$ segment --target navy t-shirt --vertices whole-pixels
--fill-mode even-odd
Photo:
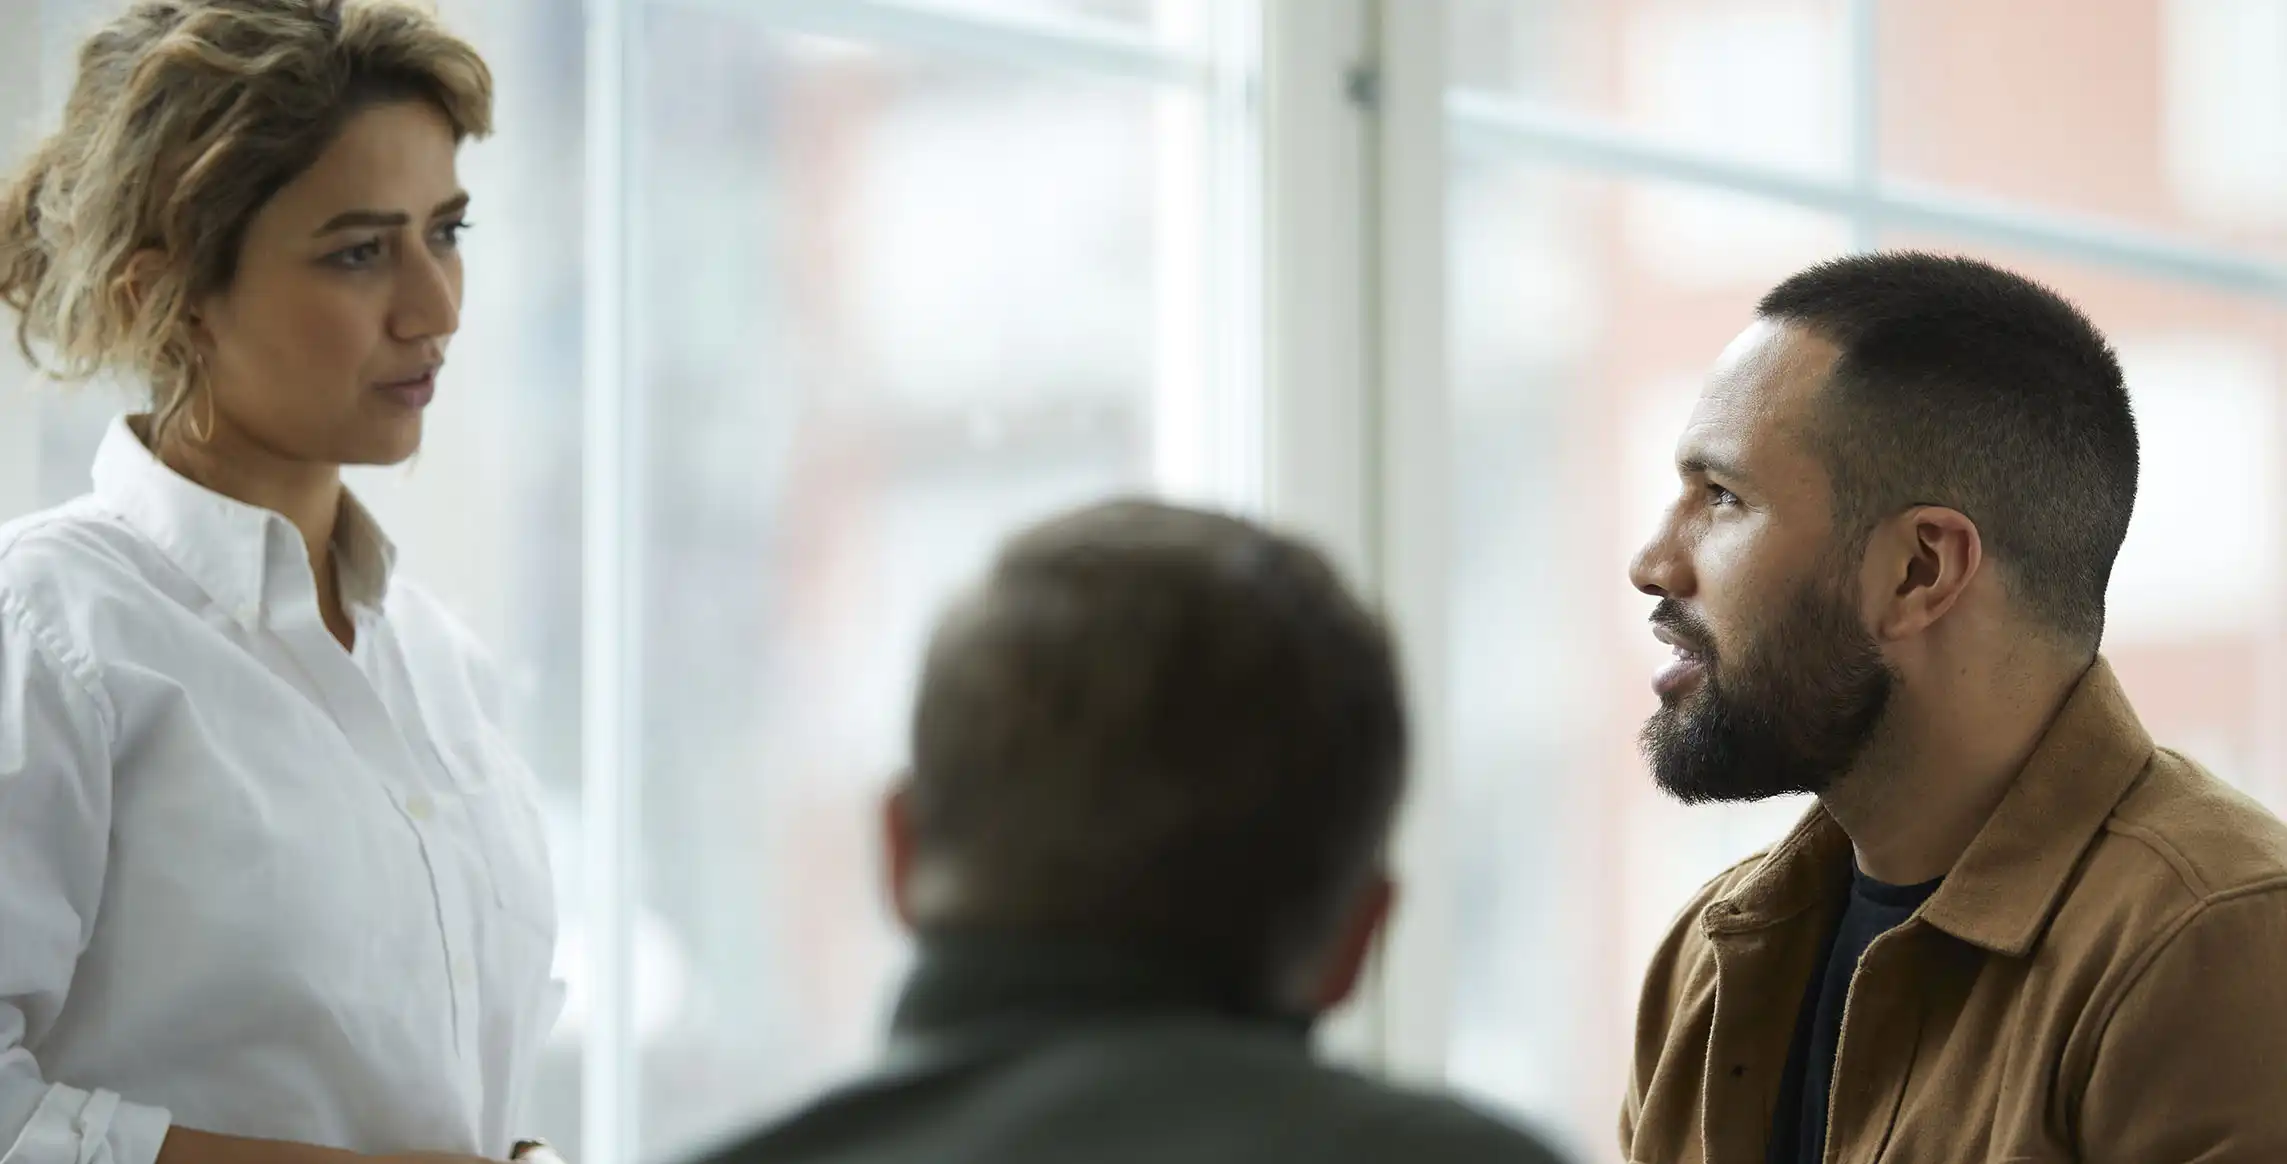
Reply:
[[[1937,890],[1943,879],[1912,886],[1898,886],[1877,881],[1854,869],[1850,893],[1820,969],[1811,979],[1803,999],[1777,1105],[1767,1157],[1768,1164],[1819,1164],[1824,1155],[1832,1074],[1849,988],[1863,954],[1876,938],[1903,923]]]

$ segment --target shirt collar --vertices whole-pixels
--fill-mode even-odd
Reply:
[[[186,479],[160,461],[144,443],[128,416],[113,420],[98,450],[92,473],[95,497],[153,543],[196,584],[227,611],[249,624],[281,600],[316,594],[301,534],[284,515],[229,498]],[[378,609],[386,595],[397,552],[369,511],[345,488],[335,530],[336,566],[344,605],[355,613]]]
[[[338,559],[336,567],[345,605],[353,609],[372,611],[380,609],[386,598],[395,567],[397,551],[375,517],[345,486],[333,536]]]
[[[2155,748],[2108,664],[2100,658],[2084,674],[1996,809],[1919,913],[1925,922],[1964,941],[2007,957],[2028,955],[2062,901],[2072,870],[2148,763]],[[1733,893],[1711,907],[1704,922],[1711,934],[1742,932],[1783,922],[1804,913],[1848,882],[1853,857],[1849,838],[1823,807],[1814,807]]]

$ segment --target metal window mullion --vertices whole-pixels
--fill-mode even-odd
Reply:
[[[1848,218],[1863,214],[1882,231],[1907,230],[1944,234],[2027,250],[2138,274],[2236,292],[2287,299],[2287,266],[2079,215],[1962,195],[1904,182],[1883,181],[1864,193],[1849,179],[1776,168],[1676,146],[1575,115],[1480,93],[1461,91],[1447,95],[1446,111],[1458,139],[1474,148],[1488,148],[1545,163],[1633,178],[1721,189]]]
[[[1372,339],[1367,304],[1370,187],[1365,116],[1345,90],[1344,78],[1366,63],[1369,0],[1267,0],[1264,9],[1262,96],[1263,169],[1264,429],[1265,505],[1271,517],[1316,539],[1348,576],[1373,585],[1368,414]]]
[[[1434,1082],[1445,1075],[1451,1047],[1451,996],[1460,930],[1459,877],[1453,838],[1458,809],[1448,713],[1451,477],[1447,291],[1447,194],[1450,169],[1443,98],[1447,83],[1447,0],[1378,0],[1375,15],[1377,74],[1373,88],[1373,150],[1365,179],[1370,185],[1367,299],[1372,338],[1368,416],[1370,489],[1365,509],[1371,523],[1377,597],[1401,641],[1413,742],[1412,785],[1392,850],[1407,897],[1384,940],[1377,970],[1380,1066],[1400,1078]]]
[[[1315,540],[1346,575],[1371,590],[1378,567],[1372,508],[1370,280],[1370,183],[1367,116],[1346,80],[1363,74],[1371,49],[1370,0],[1262,0],[1259,116],[1262,147],[1260,248],[1262,419],[1260,438],[1263,507],[1270,518]],[[1375,1063],[1383,1055],[1381,992],[1372,983],[1319,1030],[1321,1047],[1351,1062]]]
[[[1860,198],[1851,217],[1852,249],[1869,253],[1878,246],[1880,226],[1878,207],[1881,178],[1880,139],[1880,88],[1879,0],[1849,0],[1845,24],[1846,50],[1846,87],[1850,96],[1849,153],[1852,183]]]
[[[587,0],[583,433],[582,800],[583,956],[588,1008],[582,1051],[582,1158],[590,1164],[631,1164],[637,1154],[637,1060],[633,1026],[633,934],[640,833],[641,426],[634,380],[630,235],[635,225],[632,176],[637,172],[632,127],[640,28],[633,0]]]
[[[1012,65],[1207,89],[1214,82],[1215,62],[1208,51],[1180,48],[1113,21],[984,11],[903,0],[650,0],[657,4],[717,11],[754,21],[773,30]]]
[[[1262,0],[1216,3],[1210,18],[1214,71],[1209,95],[1210,256],[1207,266],[1211,304],[1209,389],[1223,402],[1213,415],[1216,473],[1221,501],[1246,512],[1262,511],[1268,499],[1266,430],[1267,396],[1264,333],[1266,319],[1265,152],[1261,77],[1266,23]]]

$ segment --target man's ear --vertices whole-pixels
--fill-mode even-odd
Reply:
[[[1355,898],[1341,920],[1317,980],[1309,986],[1303,1001],[1313,1015],[1335,1009],[1350,999],[1359,986],[1383,930],[1395,906],[1396,885],[1386,873],[1377,872]]]
[[[914,893],[916,852],[911,813],[911,794],[908,775],[900,773],[883,801],[881,815],[885,886],[893,910],[901,923],[909,930],[915,927]]]
[[[1920,506],[1884,524],[1870,542],[1866,566],[1875,580],[1873,629],[1878,638],[1895,641],[1922,633],[1951,612],[1983,568],[1982,538],[1976,524],[1963,512],[1943,506]]]

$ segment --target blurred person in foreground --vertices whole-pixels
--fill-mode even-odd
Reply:
[[[1313,1061],[1312,1021],[1351,995],[1394,899],[1381,856],[1406,777],[1407,729],[1389,637],[1315,551],[1244,521],[1149,503],[1123,501],[1048,521],[1008,543],[982,586],[944,618],[926,658],[913,719],[911,771],[886,804],[887,880],[898,915],[920,938],[920,959],[894,1015],[891,1054],[879,1073],[708,1159],[711,1164],[1030,1164],[1551,1161],[1528,1135],[1447,1099],[1407,1092]]]
[[[2096,1164],[2276,1164],[2287,1155],[2287,826],[2182,755],[2155,747],[2099,651],[2108,578],[2131,519],[2139,446],[2123,374],[2108,343],[2082,314],[2045,287],[1973,260],[1901,253],[1843,258],[1787,279],[1718,362],[1677,448],[1681,492],[1632,569],[1677,660],[1654,681],[1662,704],[1643,735],[1658,784],[1689,803],[1814,793],[1819,801],[1790,836],[1713,880],[1681,913],[1645,981],[1620,1143],[1629,1161],[1726,1163],[2080,1161]]]
[[[515,1153],[524,1097],[562,997],[550,971],[556,918],[533,779],[508,747],[490,660],[445,608],[399,574],[389,538],[342,482],[342,466],[400,464],[415,454],[459,314],[467,195],[456,174],[459,145],[491,126],[491,74],[477,53],[422,7],[393,0],[137,0],[86,40],[60,125],[0,189],[0,301],[16,312],[24,351],[60,379],[114,378],[143,392],[144,407],[111,423],[95,458],[92,493],[0,528],[0,1161],[19,1164],[338,1164],[364,1155],[495,1161]]]

